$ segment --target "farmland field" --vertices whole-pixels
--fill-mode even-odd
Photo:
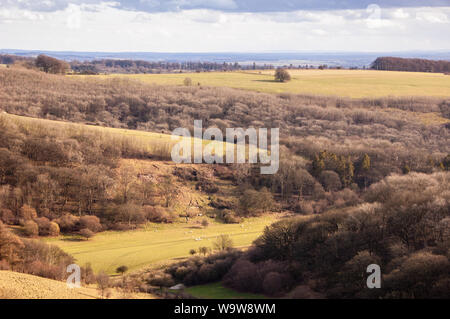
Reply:
[[[436,73],[419,73],[364,70],[290,70],[292,81],[285,83],[274,82],[274,71],[224,72],[177,74],[168,74],[102,75],[96,76],[101,78],[122,77],[140,80],[149,83],[161,85],[183,85],[183,81],[187,77],[191,78],[194,85],[222,87],[228,87],[268,93],[288,93],[322,95],[330,95],[356,98],[394,96],[425,96],[446,97],[450,96],[450,76]]]
[[[124,232],[105,232],[99,234],[89,241],[80,241],[78,237],[68,236],[63,236],[57,239],[48,239],[49,243],[56,245],[75,257],[80,266],[90,262],[94,271],[102,270],[110,274],[114,274],[117,267],[125,265],[132,271],[157,263],[162,263],[177,258],[188,257],[190,249],[197,249],[202,246],[211,247],[213,242],[218,235],[227,234],[231,236],[235,247],[247,247],[261,234],[265,227],[275,222],[276,217],[270,215],[265,217],[246,219],[244,223],[231,225],[221,224],[212,224],[207,228],[201,228],[194,224],[178,223],[170,225],[156,224],[148,224],[144,229]]]

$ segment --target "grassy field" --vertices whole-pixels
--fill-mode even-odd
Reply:
[[[356,98],[394,96],[427,96],[446,97],[450,96],[450,76],[442,74],[430,73],[394,72],[366,70],[291,70],[292,81],[285,83],[274,82],[274,71],[224,72],[173,74],[99,75],[100,78],[123,77],[137,79],[149,83],[164,85],[183,85],[183,81],[187,77],[191,78],[194,85],[200,84],[204,86],[229,87],[268,93],[291,93],[321,95],[330,95]]]
[[[89,241],[80,241],[78,237],[65,236],[55,239],[46,239],[49,243],[57,245],[75,257],[80,266],[90,263],[95,271],[103,270],[109,274],[114,274],[117,267],[125,264],[132,271],[154,264],[162,263],[180,258],[188,257],[190,249],[197,249],[202,246],[210,247],[217,236],[221,234],[227,234],[231,236],[235,247],[247,247],[261,234],[265,227],[276,221],[276,217],[271,215],[266,217],[248,219],[242,224],[234,224],[230,225],[214,223],[205,229],[192,222],[188,224],[184,223],[179,223],[167,225],[157,224],[148,224],[144,229],[124,232],[105,232],[97,235]]]
[[[225,287],[220,283],[214,283],[210,284],[190,287],[185,290],[185,292],[192,296],[196,298],[203,299],[228,299],[226,300],[233,299],[265,299],[265,297],[261,295],[254,294],[248,293],[242,293],[229,289]]]

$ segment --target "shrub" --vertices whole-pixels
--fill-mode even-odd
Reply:
[[[213,182],[204,179],[196,184],[196,189],[206,193],[209,194],[214,194],[218,192],[219,190],[219,189]]]
[[[233,212],[229,210],[215,210],[216,218],[224,223],[229,224],[239,224],[241,221],[241,217],[240,219],[237,215],[236,217]]]
[[[100,232],[103,228],[98,217],[94,216],[82,216],[79,221],[79,224],[81,229],[87,229],[95,233]]]
[[[444,282],[444,279],[448,279],[450,275],[450,264],[448,260],[445,256],[433,255],[426,252],[417,252],[403,262],[398,270],[394,270],[384,278],[384,286],[390,297],[405,298],[445,298],[445,295],[441,295],[435,294]]]
[[[281,274],[277,272],[269,272],[264,278],[264,280],[262,284],[263,291],[268,295],[274,296],[279,295],[283,293],[288,289],[290,288],[291,282],[290,276],[286,274]]]
[[[35,237],[39,235],[39,227],[37,223],[31,220],[24,222],[24,232],[26,236],[31,237]]]
[[[48,231],[48,236],[51,236],[56,237],[54,236],[59,236],[60,233],[60,229],[57,223],[53,222],[50,222],[49,228]]]
[[[27,221],[33,220],[38,217],[37,216],[36,210],[28,205],[23,205],[20,209],[18,215],[19,220],[23,221],[21,222],[23,223]]]
[[[217,209],[221,210],[226,209],[226,210],[230,210],[234,208],[232,201],[216,197],[213,196],[210,203],[210,206]]]
[[[22,249],[24,245],[21,239],[17,236],[12,233],[5,227],[0,220],[0,261],[4,261],[4,267],[8,267],[13,266],[22,262]]]
[[[108,297],[107,296],[107,291],[108,289],[111,285],[110,281],[110,277],[104,272],[100,272],[96,277],[97,286],[101,294],[102,298]]]
[[[298,203],[297,204],[294,208],[294,211],[297,213],[305,215],[310,215],[314,213],[313,202],[306,201],[302,201]]]
[[[6,260],[2,259],[0,261],[0,271],[3,270],[10,270],[10,266],[8,262]]]
[[[122,275],[128,271],[128,267],[124,265],[119,267],[116,270],[116,272],[122,274]]]
[[[175,283],[171,276],[168,274],[158,274],[154,276],[150,278],[149,277],[148,284],[149,284],[153,286],[160,287],[160,289],[164,288],[165,287],[170,287],[174,285]]]
[[[338,174],[333,171],[323,171],[320,176],[320,180],[325,190],[330,191],[336,191],[342,188],[342,184]]]
[[[209,223],[207,219],[203,219],[201,223],[201,225],[205,228],[209,226]]]
[[[265,187],[259,191],[254,190],[250,189],[245,190],[240,198],[239,202],[240,212],[244,215],[259,215],[266,212],[270,211],[274,208],[275,202],[272,194]]]
[[[239,251],[232,250],[234,251],[224,251],[205,257],[194,256],[187,260],[170,266],[166,269],[166,273],[170,275],[179,282],[182,282],[186,285],[195,285],[204,284],[221,280],[230,269],[233,264],[242,253]],[[209,251],[210,249],[205,247],[204,251]],[[198,251],[202,251],[201,247]]]
[[[71,214],[67,213],[64,214],[64,215],[56,220],[54,221],[58,224],[61,231],[66,233],[67,232],[74,232],[78,230],[79,222],[80,218]]]
[[[37,57],[37,58],[35,62],[36,67],[40,68],[43,71],[47,73],[58,74],[65,74],[70,68],[69,64],[64,61],[62,61],[42,54]]]
[[[91,229],[83,228],[85,229],[81,229],[79,232],[80,235],[87,240],[88,240],[96,235],[95,234],[95,233],[90,230]]]
[[[148,221],[154,222],[157,223],[172,223],[175,221],[176,217],[174,213],[172,213],[167,209],[160,206],[144,206],[143,210],[146,217]]]
[[[218,250],[219,251],[229,250],[229,249],[233,248],[233,242],[230,236],[228,235],[221,235],[214,241],[213,245],[214,249]]]
[[[116,222],[120,222],[127,223],[130,228],[133,225],[138,225],[144,223],[146,220],[146,215],[144,211],[141,206],[136,205],[127,203],[129,204],[127,204],[121,205],[118,209],[115,216]]]
[[[82,271],[82,279],[85,284],[92,284],[96,283],[96,277],[94,272],[90,263],[88,263],[81,269]]]
[[[234,263],[230,270],[226,275],[224,279],[224,284],[228,287],[241,291],[254,292],[261,292],[261,283],[263,278],[260,278],[257,265],[247,260],[241,259]]]
[[[15,218],[14,214],[11,210],[3,208],[4,209],[0,209],[0,221],[1,221],[6,224],[10,225],[14,224],[15,220]]]
[[[275,80],[279,82],[287,82],[291,80],[291,77],[289,73],[286,69],[280,68],[278,68],[275,73]]]
[[[208,247],[200,247],[198,250],[199,253],[204,255],[205,257],[209,252],[210,254],[211,249]]]
[[[352,296],[364,291],[367,287],[366,285],[367,271],[367,267],[372,264],[382,265],[381,260],[378,256],[367,251],[361,251],[356,254],[352,259],[346,262],[339,274],[339,280],[343,288],[339,293],[340,298],[347,296]]]
[[[50,222],[48,218],[45,217],[35,218],[34,220],[38,226],[40,236],[48,236],[50,232]]]

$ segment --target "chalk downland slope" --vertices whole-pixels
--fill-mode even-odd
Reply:
[[[66,283],[36,276],[8,271],[0,271],[0,300],[3,299],[101,299],[100,292],[94,287],[84,287],[77,289],[71,289],[67,287]],[[116,289],[110,289],[109,299],[156,299],[153,295],[141,293],[132,293],[125,294]]]
[[[71,289],[67,287],[66,283],[30,275],[8,271],[0,271],[0,299],[94,299],[99,297],[95,289],[89,288]]]

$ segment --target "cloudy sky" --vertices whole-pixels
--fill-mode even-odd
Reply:
[[[95,51],[213,52],[296,51],[394,51],[421,50],[450,50],[450,0],[432,0],[428,1],[404,0],[238,0],[137,0],[127,1],[75,0],[0,0],[0,49]]]

